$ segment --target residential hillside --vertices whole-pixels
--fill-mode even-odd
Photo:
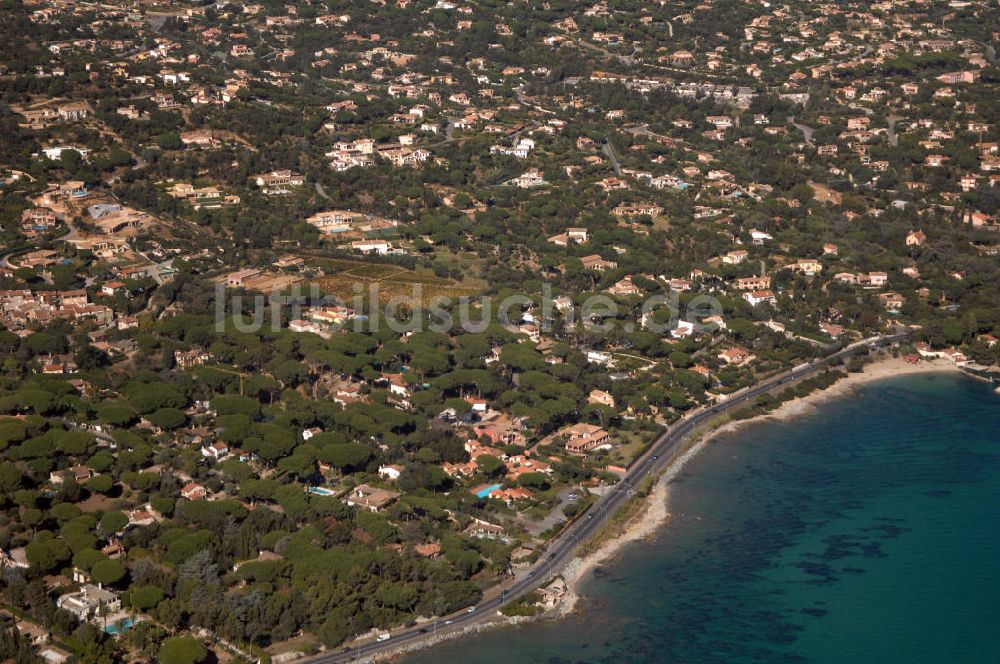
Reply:
[[[264,0],[254,2],[1,0],[0,25],[0,661],[245,661],[343,647],[359,637],[464,609],[544,555],[548,544],[679,418],[778,373],[876,334],[913,333],[896,351],[914,361],[936,357],[984,372],[1000,363],[1000,70],[995,62],[1000,16],[995,3],[972,0],[563,2]],[[747,417],[859,369],[861,357],[737,413]]]

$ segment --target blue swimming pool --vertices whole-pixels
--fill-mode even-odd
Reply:
[[[105,628],[105,632],[112,635],[118,635],[123,633],[136,624],[132,618],[125,618],[124,620],[109,624]]]
[[[501,488],[502,484],[495,484],[490,486],[486,487],[475,493],[478,498],[486,498],[492,493],[496,491]]]
[[[331,490],[324,487],[316,486],[310,486],[307,490],[308,492],[316,495],[325,496],[333,496],[335,492]]]

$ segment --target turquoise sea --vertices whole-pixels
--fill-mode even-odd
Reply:
[[[985,383],[953,374],[923,374],[882,380],[859,388],[857,396],[829,401],[808,415],[791,421],[761,423],[717,439],[689,463],[671,491],[672,520],[653,540],[632,544],[584,583],[582,609],[566,620],[535,623],[459,639],[403,660],[408,664],[451,662],[474,664],[657,662],[697,664],[788,663],[844,664],[1000,663],[1000,397]]]

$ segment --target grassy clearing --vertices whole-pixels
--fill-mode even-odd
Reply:
[[[670,221],[668,217],[664,215],[660,215],[654,219],[652,226],[653,229],[657,231],[666,231],[670,230],[671,226]]]
[[[443,297],[452,299],[473,295],[481,290],[477,286],[415,271],[395,265],[336,259],[318,259],[312,262],[325,270],[326,275],[315,280],[322,290],[349,302],[356,294],[356,285],[360,283],[365,293],[374,285],[378,285],[378,298],[380,302],[387,302],[396,298],[406,298],[420,301],[425,307],[434,298]]]
[[[609,455],[610,460],[613,464],[627,467],[640,455],[648,448],[650,441],[644,439],[641,434],[628,432],[626,433],[619,433],[619,437],[623,439],[623,444],[613,449]]]

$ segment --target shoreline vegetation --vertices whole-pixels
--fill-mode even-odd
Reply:
[[[539,620],[558,620],[568,617],[578,609],[582,599],[581,586],[598,569],[620,555],[627,545],[653,536],[670,522],[670,485],[690,460],[716,438],[739,431],[746,427],[771,421],[787,421],[810,413],[820,405],[836,399],[851,396],[858,387],[877,381],[900,376],[925,373],[954,373],[962,371],[950,361],[939,359],[910,362],[903,357],[886,354],[864,364],[861,371],[845,373],[841,367],[802,381],[776,397],[766,398],[732,416],[722,416],[692,436],[659,477],[645,480],[638,489],[635,496],[614,516],[596,537],[580,546],[577,554],[550,585],[557,583],[565,584],[565,591],[555,604],[532,615],[498,615],[455,632],[440,635],[428,641],[402,647],[391,656],[398,657],[467,635],[497,628],[509,627]],[[809,389],[808,393],[795,392],[798,388]]]

